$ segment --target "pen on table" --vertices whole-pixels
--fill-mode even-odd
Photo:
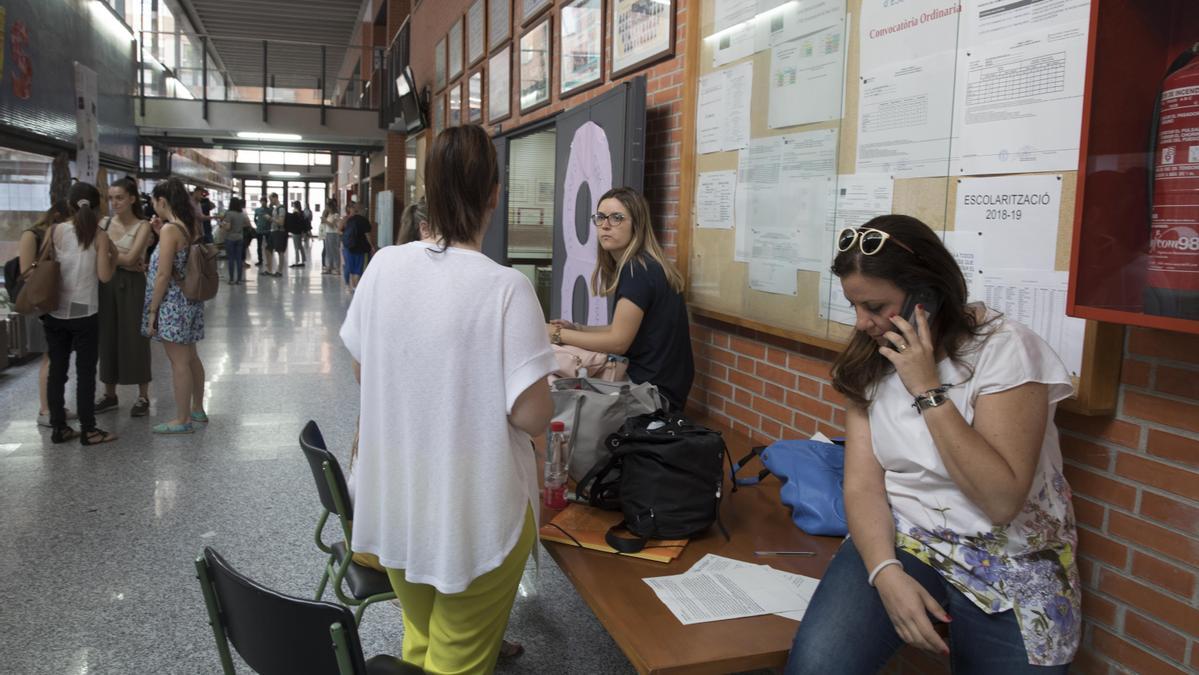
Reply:
[[[815,556],[817,552],[811,551],[754,551],[754,556]]]

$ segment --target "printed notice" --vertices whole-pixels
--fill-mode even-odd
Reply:
[[[793,40],[777,45],[771,49],[771,67],[769,85],[768,123],[771,129],[833,120],[841,118],[844,55],[845,19],[843,15],[836,23],[818,28]]]
[[[749,278],[748,282],[751,289],[768,293],[794,296],[798,295],[797,270],[795,266],[787,263],[751,260],[749,264]]]
[[[899,178],[946,176],[951,167],[954,61],[944,55],[935,55],[916,61],[891,63],[873,71],[863,71],[860,90],[858,128],[857,171],[865,173],[884,173]]]
[[[890,63],[920,60],[935,55],[947,59],[952,71],[953,55],[957,49],[957,37],[961,5],[960,0],[904,0],[900,2],[885,2],[880,0],[862,2],[860,33],[860,54],[861,72],[866,73],[880,68]]]
[[[980,299],[978,295],[982,276],[985,271],[981,265],[981,253],[980,249],[981,239],[980,233],[972,231],[948,231],[943,233],[943,242],[952,255],[960,268],[967,285],[967,298],[969,302]]]
[[[736,188],[736,171],[701,172],[699,176],[697,195],[697,219],[696,226],[702,228],[731,229],[734,224],[734,199]]]
[[[748,144],[750,133],[749,107],[751,99],[753,65],[748,62],[701,77],[697,106],[698,115],[697,126],[697,146],[700,154],[741,149]]]
[[[1081,368],[1086,321],[1066,315],[1067,289],[1067,272],[1019,269],[991,269],[984,273],[982,295],[987,307],[995,310],[1033,330],[1055,350],[1073,376],[1078,376]]]
[[[975,231],[979,233],[978,250],[982,252],[980,262],[985,273],[994,268],[1008,268],[1052,271],[1055,266],[1062,184],[1061,175],[1034,175],[959,179],[954,227],[955,231]]]
[[[685,574],[643,579],[683,625],[785,612],[804,612],[812,595],[805,594],[808,584],[791,579],[800,576],[778,571],[765,565],[755,565],[711,555],[711,560],[707,557]]]
[[[838,178],[835,202],[835,212],[825,238],[824,255],[819,288],[820,318],[853,326],[856,319],[854,312],[847,302],[839,279],[829,271],[835,252],[835,236],[843,229],[860,227],[875,217],[891,213],[893,205],[894,181],[889,175],[843,175]]]

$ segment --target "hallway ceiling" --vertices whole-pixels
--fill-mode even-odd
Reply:
[[[268,49],[268,73],[276,76],[275,87],[314,87],[321,74],[321,44],[330,45],[326,51],[326,75],[331,89],[348,45],[360,43],[360,35],[355,31],[363,0],[184,0],[190,4],[206,33],[212,36],[212,46],[228,70],[234,83],[245,86],[260,86],[262,81],[262,40],[286,41],[294,44],[272,43]]]

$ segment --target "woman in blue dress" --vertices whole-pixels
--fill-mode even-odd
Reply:
[[[208,422],[204,407],[205,370],[196,350],[196,343],[204,338],[204,302],[190,300],[184,296],[181,285],[187,262],[189,246],[201,236],[195,213],[184,185],[178,179],[172,178],[158,184],[152,192],[154,209],[161,223],[159,231],[160,241],[153,254],[149,266],[145,304],[141,330],[143,335],[163,344],[171,366],[174,398],[176,403],[176,416],[168,422],[156,425],[152,431],[159,434],[185,434],[194,432],[194,424]]]

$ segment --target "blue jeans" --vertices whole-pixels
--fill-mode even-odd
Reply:
[[[817,589],[796,634],[784,675],[828,674],[851,675],[877,674],[904,643],[895,630],[877,590],[868,584],[868,572],[852,540],[847,539],[832,560]],[[945,580],[939,572],[910,554],[897,550],[895,557],[901,561],[905,572],[917,580],[946,611],[952,619],[949,628],[950,665],[954,674],[987,675],[1031,674],[1044,675],[1066,675],[1069,666],[1034,666],[1029,664],[1022,636],[1014,612],[987,614]]]
[[[244,240],[226,240],[225,242],[228,277],[230,282],[239,282],[244,280]]]

